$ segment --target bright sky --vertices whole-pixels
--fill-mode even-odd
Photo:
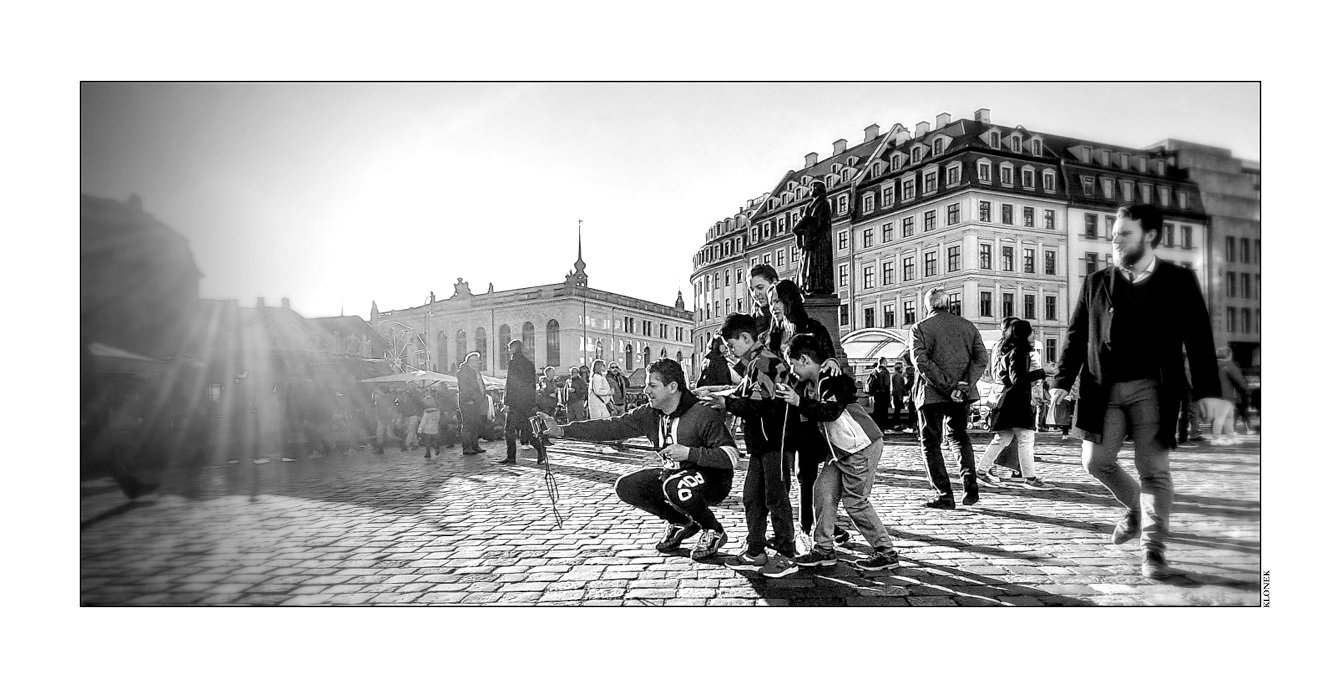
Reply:
[[[946,111],[957,119],[989,107],[992,122],[1139,148],[1171,137],[1228,148],[1238,157],[1260,159],[1260,87],[1256,84],[560,84],[84,84],[81,89],[81,192],[121,200],[137,192],[146,210],[187,237],[202,273],[201,297],[277,302],[287,296],[297,311],[310,317],[368,313],[371,300],[384,310],[419,305],[432,290],[445,299],[460,276],[478,293],[561,281],[575,258],[577,220],[581,220],[591,286],[670,305],[680,288],[690,302],[692,257],[710,226],[771,187],[811,151],[827,158],[837,138],[860,144],[865,126],[878,122],[883,133],[897,121],[909,129]]]

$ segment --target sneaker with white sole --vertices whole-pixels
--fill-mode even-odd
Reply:
[[[1000,484],[1000,479],[989,471],[981,471],[977,471],[977,479],[981,485],[992,486],[996,486]]]
[[[872,556],[856,561],[855,566],[863,570],[880,570],[897,567],[898,563],[897,555],[892,552],[876,552]]]
[[[770,561],[765,553],[751,554],[747,549],[732,557],[725,563],[726,567],[738,570],[750,570],[762,568]]]
[[[812,549],[811,551],[795,559],[796,564],[801,567],[828,567],[835,566],[838,560],[835,552]]]
[[[785,556],[779,555],[771,558],[761,571],[762,576],[773,578],[780,578],[794,573],[799,570],[799,566],[791,559]]]
[[[679,549],[684,541],[695,534],[699,533],[701,528],[695,523],[691,523],[684,525],[669,522],[662,539],[655,546],[657,552],[668,553]]]
[[[728,541],[728,537],[724,531],[710,529],[702,531],[699,538],[690,555],[691,559],[695,561],[701,561],[716,555],[722,546]]]
[[[1028,489],[1039,490],[1049,490],[1053,487],[1036,476],[1025,479],[1023,486]]]

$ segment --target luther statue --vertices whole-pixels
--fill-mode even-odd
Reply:
[[[801,288],[805,295],[831,295],[834,289],[831,215],[825,184],[817,181],[811,184],[813,197],[795,228],[797,246],[801,249],[802,253],[799,275]]]

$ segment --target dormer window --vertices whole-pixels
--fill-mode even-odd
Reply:
[[[1095,190],[1095,178],[1091,176],[1082,176],[1081,178],[1083,195],[1087,197],[1093,197]]]
[[[862,205],[863,213],[871,213],[874,208],[874,203],[875,199],[873,193],[868,193],[863,195]]]
[[[1105,177],[1100,179],[1104,198],[1111,199],[1114,197],[1114,179]]]
[[[989,134],[989,143],[992,148],[996,149],[1000,148],[1000,136],[999,132],[994,131]]]
[[[920,147],[913,148],[912,159],[913,164],[921,163],[922,157],[923,149]]]
[[[1100,153],[1100,161],[1103,166],[1110,166],[1111,162],[1111,154],[1109,150],[1103,149]]]
[[[944,147],[944,138],[937,138],[933,143],[933,155],[939,155],[943,153]]]
[[[1000,166],[1000,184],[1007,186],[1013,185],[1013,166],[1007,163],[1002,163]]]
[[[1134,183],[1132,180],[1121,180],[1122,198],[1124,202],[1132,202],[1134,195]]]
[[[1159,194],[1159,201],[1161,205],[1166,207],[1170,205],[1170,188],[1161,186],[1158,190]]]
[[[1135,158],[1136,168],[1138,172],[1143,173],[1147,173],[1147,158],[1142,157]]]
[[[896,155],[891,159],[892,165],[892,170],[897,170],[901,169],[903,160],[901,155]]]
[[[1021,141],[1020,137],[1016,136],[1011,136],[1011,150],[1016,153],[1021,152]]]
[[[1091,161],[1091,148],[1087,146],[1081,146],[1079,154],[1079,158],[1082,163],[1089,164]]]
[[[961,165],[957,162],[947,167],[946,172],[947,172],[946,185],[949,186],[956,186],[960,181]]]
[[[1119,163],[1120,167],[1124,170],[1129,169],[1130,163],[1130,155],[1127,153],[1121,153],[1119,159]]]
[[[1155,163],[1155,173],[1162,176],[1165,174],[1165,161],[1161,160],[1157,160]]]
[[[1153,186],[1150,184],[1141,184],[1140,187],[1141,202],[1148,204],[1151,203],[1151,199],[1153,190]]]
[[[985,159],[978,162],[978,175],[980,183],[991,183],[991,163]]]
[[[1035,156],[1042,156],[1043,152],[1043,148],[1041,140],[1036,139],[1032,141],[1032,154]]]
[[[848,194],[843,194],[838,197],[837,212],[840,215],[845,215],[848,211]]]
[[[1021,171],[1021,183],[1024,188],[1033,190],[1035,183],[1035,173],[1033,167],[1024,167]]]
[[[1185,209],[1188,207],[1188,193],[1185,191],[1179,191],[1177,194],[1178,203],[1178,207]]]
[[[923,190],[924,194],[929,194],[937,192],[938,182],[938,172],[934,167],[923,173]]]
[[[842,179],[845,183],[850,181],[852,176],[852,169],[845,169],[842,175]]]
[[[1045,170],[1042,175],[1043,189],[1046,192],[1052,193],[1056,191],[1055,180],[1055,173],[1051,170]]]

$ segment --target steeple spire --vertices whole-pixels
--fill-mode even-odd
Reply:
[[[582,245],[581,228],[582,220],[578,219],[578,254],[577,259],[574,264],[574,271],[571,273],[568,281],[572,284],[578,286],[587,286],[587,275],[585,271],[586,264],[583,259],[582,254]]]

